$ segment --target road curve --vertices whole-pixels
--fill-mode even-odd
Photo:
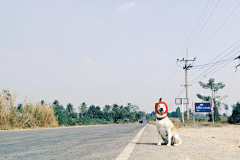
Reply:
[[[0,157],[4,159],[115,159],[123,150],[127,145],[145,125],[135,124],[127,124],[123,125],[109,125],[95,126],[75,127],[63,128],[49,129],[29,130],[7,131],[0,131]]]

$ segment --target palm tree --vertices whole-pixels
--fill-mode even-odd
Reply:
[[[102,109],[105,111],[109,112],[111,108],[111,106],[109,105],[104,105],[106,106]]]
[[[79,115],[80,117],[85,116],[85,114],[87,110],[87,104],[84,102],[78,107],[79,111]]]
[[[70,103],[68,103],[67,106],[67,113],[70,114],[74,111],[73,105]]]

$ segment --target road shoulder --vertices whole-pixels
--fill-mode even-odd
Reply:
[[[217,159],[215,160],[224,159],[239,159],[238,155],[227,152],[223,152],[222,150],[218,148],[214,145],[205,143],[185,136],[180,134],[181,139],[182,137],[183,143],[179,146],[175,146],[167,147],[166,145],[158,146],[157,145],[157,130],[155,126],[153,125],[147,125],[141,137],[138,142],[137,142],[135,147],[129,158],[129,160],[133,160],[138,159],[138,160],[155,159],[179,159],[177,160],[185,159],[183,160],[190,159],[196,160],[201,159]]]

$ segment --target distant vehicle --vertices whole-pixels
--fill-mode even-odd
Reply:
[[[139,124],[143,124],[143,120],[141,120],[140,119]]]

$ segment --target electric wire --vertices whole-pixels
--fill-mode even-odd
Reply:
[[[218,2],[210,14],[208,18],[205,22],[198,34],[190,46],[189,49],[191,49],[191,48],[200,34],[209,20],[213,13],[217,7],[220,1],[220,0]],[[212,4],[213,4],[213,3],[212,2]]]
[[[226,63],[225,61],[226,64],[222,66],[221,65],[223,64],[221,64],[219,65],[213,69],[207,72],[204,76],[204,78],[203,76],[200,80],[196,80],[199,81],[211,75],[224,67],[234,60],[234,59]],[[196,78],[190,82],[191,84],[192,85],[196,83],[196,82],[197,81],[193,82],[195,80],[203,74],[204,74],[204,72],[201,74]],[[234,56],[240,52],[239,50],[235,55],[234,53]],[[220,66],[222,67],[218,68]],[[209,70],[208,68],[207,70]]]
[[[169,77],[168,77],[167,81],[164,87],[164,89],[162,90],[162,94],[165,94],[165,91],[169,86],[171,84],[171,82],[175,76],[175,74],[173,75],[173,78],[172,75],[174,72],[173,71],[175,69],[175,66],[176,66],[176,62],[170,73]],[[175,72],[176,73],[176,72]],[[171,78],[172,77],[172,78]]]
[[[235,11],[238,7],[240,4],[239,2],[238,4],[229,15],[220,26],[215,32],[212,36],[202,48],[197,54],[195,57],[197,57],[203,50],[208,44],[217,33],[227,21]]]
[[[208,75],[206,75],[200,79],[195,81],[192,83],[190,84],[193,85],[194,84],[198,81],[200,81],[211,75],[221,69],[230,63],[229,61],[228,63],[223,66],[219,68],[217,68],[219,69],[215,71],[215,72],[211,73],[213,70],[210,72],[211,74],[208,73]],[[215,67],[215,69],[216,69],[216,68]]]
[[[240,40],[239,40],[225,50],[223,52],[216,56],[216,58],[212,59],[209,63],[213,62],[215,60],[219,57],[223,55],[223,54],[229,50],[238,43],[240,42]],[[202,68],[198,70],[197,71],[190,75],[188,76],[190,77],[197,73],[198,72],[202,70]],[[235,50],[239,48],[240,46],[240,44],[239,44],[232,50]],[[222,57],[222,59],[223,59],[223,58]],[[220,60],[221,60],[221,59],[220,58]],[[205,72],[205,71],[204,70],[204,72]]]
[[[177,95],[176,93],[175,97],[180,97],[182,94],[185,88],[184,88],[178,93],[177,91]],[[172,106],[174,103],[175,99],[171,101],[170,100],[170,105],[168,106]]]
[[[209,70],[210,69],[215,66],[211,66],[208,70],[207,68],[205,71],[200,74],[200,75],[190,82],[190,83],[202,75],[206,72],[209,71]],[[238,48],[235,48],[235,49],[229,52],[228,54],[221,58],[222,59],[226,57],[228,55],[236,50]],[[238,52],[234,54],[234,56],[238,53],[240,52]],[[240,46],[240,45],[239,44],[239,46]],[[231,62],[231,61],[230,60],[230,62]]]
[[[229,58],[231,59],[227,59],[225,60],[212,63],[204,64],[202,65],[192,66],[191,69],[196,69],[203,68],[214,65],[220,63],[225,63],[225,62],[230,60],[234,60],[234,58]]]
[[[179,58],[183,51],[189,41],[193,34],[193,33],[197,27],[206,9],[209,4],[210,0],[209,0],[203,11],[196,24],[190,35],[187,40],[179,55],[178,58]]]
[[[205,76],[206,78],[207,76],[211,75],[216,72],[230,63],[235,59],[231,60],[230,62],[228,62],[226,64],[221,67],[217,69],[217,67],[214,69],[208,72]],[[215,71],[215,72],[212,71]],[[238,53],[238,52],[237,52]],[[220,66],[220,65],[219,66]],[[217,69],[217,70],[216,69]],[[210,74],[211,73],[211,74]]]
[[[179,83],[176,83],[172,90],[171,90],[167,96],[168,98],[170,96],[175,89],[178,84],[179,86]],[[182,79],[184,75],[183,73],[182,76],[180,79]]]
[[[236,74],[236,73],[235,71],[231,82],[228,90],[226,95],[228,95],[230,89],[233,82],[234,78]]]
[[[209,0],[204,9],[195,26],[187,40],[178,57],[180,57],[180,56],[182,53],[187,44],[192,36],[199,23],[201,19],[204,14],[205,11],[209,4],[210,0]],[[174,70],[176,66],[176,62],[174,66],[175,67],[173,67],[167,80],[167,84],[165,85],[163,90],[162,91],[163,95],[164,94],[166,89],[168,88],[172,81],[172,79],[175,77],[176,69],[174,73],[173,74],[173,70]],[[172,77],[171,79],[172,75],[174,75],[173,78]]]

